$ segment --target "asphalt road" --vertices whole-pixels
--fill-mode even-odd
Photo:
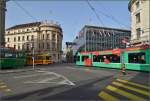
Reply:
[[[87,67],[77,66],[73,64],[52,64],[54,65],[44,66],[38,66],[34,67],[39,69],[21,72],[1,73],[0,76],[0,99],[3,100],[16,100],[14,101],[21,100],[111,100],[130,100],[128,99],[135,100],[149,100],[150,95],[149,74],[149,73],[140,72],[134,71],[128,71],[126,76],[123,76],[120,72],[120,70],[112,69],[108,69],[102,68],[98,69],[91,67]]]

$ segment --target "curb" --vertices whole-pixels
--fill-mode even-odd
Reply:
[[[41,69],[37,68],[36,69],[32,70],[34,69],[29,69],[17,70],[0,70],[0,74],[15,73],[22,72],[30,71],[39,70]]]

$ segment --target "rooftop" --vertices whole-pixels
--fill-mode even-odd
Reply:
[[[21,28],[30,27],[34,26],[38,26],[42,23],[40,22],[32,22],[34,23],[29,23],[16,25],[11,27],[5,30],[8,30]]]
[[[123,29],[115,28],[107,27],[95,26],[89,25],[85,25],[84,28],[95,28],[100,29],[113,30],[119,31],[132,32],[128,29]]]

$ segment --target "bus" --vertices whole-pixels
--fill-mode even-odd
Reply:
[[[139,46],[140,47],[132,47],[124,49],[120,49],[108,50],[102,51],[86,52],[78,52],[76,59],[76,65],[87,66],[94,66],[99,68],[103,67],[104,68],[112,68],[121,69],[122,65],[125,65],[125,68],[129,70],[147,71],[150,71],[150,46],[143,47]]]
[[[34,54],[34,58],[33,55],[27,55],[27,65],[33,65],[33,57],[34,59],[34,64],[37,65],[46,65],[54,63],[53,62],[51,56],[47,54]]]
[[[12,68],[20,68],[24,66],[25,66],[26,62],[26,57],[24,52],[23,51],[15,50],[14,48],[0,47],[0,67],[1,69]]]

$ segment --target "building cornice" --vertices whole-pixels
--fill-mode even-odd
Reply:
[[[40,22],[35,22],[31,23],[23,24],[13,26],[7,29],[6,28],[6,32],[8,30],[16,29],[29,27],[38,26],[42,23]]]
[[[136,3],[134,2],[138,0],[130,0],[128,4],[128,9],[131,13],[131,7],[133,3]]]

